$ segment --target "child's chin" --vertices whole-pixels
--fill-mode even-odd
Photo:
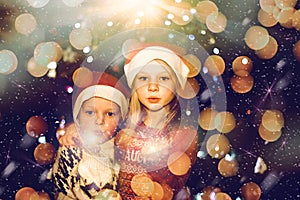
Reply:
[[[95,147],[102,144],[108,140],[108,139],[100,137],[102,138],[99,138],[99,136],[89,136],[91,137],[87,137],[83,139],[83,144],[88,145],[90,147]]]
[[[154,104],[150,106],[149,105],[149,110],[154,111],[158,111],[162,109],[164,107],[162,105],[158,104]]]

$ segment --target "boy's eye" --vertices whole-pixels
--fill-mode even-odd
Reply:
[[[107,112],[107,116],[111,117],[115,115],[115,113],[113,112]]]
[[[94,113],[94,111],[86,111],[85,113],[89,115],[93,115]]]

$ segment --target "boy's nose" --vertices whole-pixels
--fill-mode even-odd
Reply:
[[[100,125],[104,124],[104,116],[101,114],[97,114],[96,117],[96,124]]]

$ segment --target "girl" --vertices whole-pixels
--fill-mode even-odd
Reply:
[[[127,121],[127,128],[120,131],[117,135],[115,141],[116,149],[116,156],[121,166],[119,176],[119,192],[123,199],[190,199],[189,193],[186,187],[186,183],[192,164],[195,162],[197,150],[197,133],[196,129],[190,126],[186,126],[182,121],[180,109],[180,102],[176,95],[176,89],[180,87],[184,88],[187,80],[187,76],[189,69],[178,55],[169,49],[161,46],[151,46],[143,49],[133,56],[131,60],[125,64],[124,69],[125,75],[129,86],[132,90],[132,95],[130,100],[129,113]]]
[[[111,199],[119,199],[118,194],[113,192],[116,188],[116,181],[118,174],[118,166],[114,161],[114,138],[115,134],[118,130],[118,126],[125,117],[128,110],[128,102],[126,96],[129,92],[126,88],[117,78],[105,73],[100,73],[96,76],[99,83],[80,90],[75,98],[75,102],[73,108],[73,113],[74,123],[67,128],[67,132],[79,140],[78,146],[61,146],[55,163],[52,169],[53,178],[57,189],[57,199],[80,199],[84,200],[97,198],[101,199],[102,195],[107,197],[110,195]]]

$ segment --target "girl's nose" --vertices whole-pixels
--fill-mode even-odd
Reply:
[[[158,83],[152,82],[148,84],[148,90],[151,91],[158,91],[159,89]]]

